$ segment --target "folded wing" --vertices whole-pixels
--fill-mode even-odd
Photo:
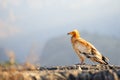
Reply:
[[[108,59],[101,54],[92,44],[82,39],[77,39],[76,41],[75,39],[74,45],[74,49],[77,50],[82,54],[88,58],[90,58],[92,61],[97,62],[103,64],[109,64],[107,63]]]

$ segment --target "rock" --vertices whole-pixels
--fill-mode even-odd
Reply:
[[[92,74],[88,72],[84,72],[79,74],[78,73],[77,80],[91,80],[92,78]]]
[[[119,80],[120,78],[120,70],[119,70],[115,73],[117,73]]]
[[[15,66],[13,67],[7,67],[7,70],[6,67],[1,67],[0,76],[0,80],[119,80],[120,78],[120,66],[110,65],[90,65],[84,64],[86,65],[76,65],[66,66],[62,66],[46,67],[39,67],[39,70],[38,68],[37,70],[35,66],[34,69],[32,69],[28,70],[28,68],[24,68],[24,66],[22,66],[23,70],[21,70],[21,68]]]
[[[76,77],[72,74],[70,74],[68,78],[68,80],[76,80]]]
[[[93,79],[94,80],[118,80],[118,77],[116,73],[112,70],[104,70],[106,71],[102,71],[94,74]]]

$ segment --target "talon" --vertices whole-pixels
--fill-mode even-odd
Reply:
[[[77,65],[81,65],[81,63],[76,63],[78,64],[74,64]]]
[[[85,65],[85,63],[80,63],[81,65]]]
[[[76,63],[78,64],[74,64],[77,65],[85,65],[87,63]]]

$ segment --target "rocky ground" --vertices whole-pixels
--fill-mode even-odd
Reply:
[[[38,66],[36,67],[32,65],[26,66],[11,66],[7,67],[3,66],[0,67],[0,80],[120,80],[120,66],[110,65],[77,65],[67,66],[63,66],[47,67],[40,67]]]

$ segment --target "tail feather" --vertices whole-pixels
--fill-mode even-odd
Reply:
[[[107,66],[108,63],[109,62],[106,62],[110,60],[106,57],[102,56],[102,60],[103,60]]]

